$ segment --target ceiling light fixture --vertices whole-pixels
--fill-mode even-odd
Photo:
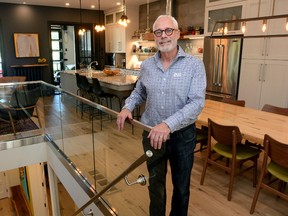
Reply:
[[[118,24],[123,25],[121,26],[127,27],[127,24],[131,22],[130,21],[127,16],[126,13],[126,7],[125,0],[123,0],[123,14],[120,18],[118,22]]]
[[[277,15],[261,17],[248,18],[240,19],[236,19],[221,21],[216,21],[212,31],[211,36],[216,36],[213,34],[216,34],[219,36],[219,34],[217,34],[219,32],[219,26],[222,26],[222,31],[220,31],[224,36],[224,28],[228,23],[228,27],[230,23],[242,23],[242,29],[241,27],[242,33],[245,25],[245,32],[247,29],[246,24],[249,22],[262,21],[262,31],[264,32],[267,30],[268,26],[267,24],[269,20],[281,19],[283,20],[284,18],[284,23],[286,20],[286,24],[282,26],[288,31],[288,14],[284,14],[282,15]],[[269,34],[250,35],[244,36],[246,35],[240,36],[243,38],[251,38],[262,37],[265,35],[265,37],[287,37],[288,35],[283,33],[273,34],[275,32],[270,31]]]
[[[98,20],[99,24],[95,26],[96,33],[97,32],[101,32],[105,30],[105,26],[100,24],[100,0],[98,0]]]
[[[80,35],[84,35],[85,31],[85,29],[82,25],[82,2],[83,1],[79,0],[80,6],[80,27],[78,33]]]

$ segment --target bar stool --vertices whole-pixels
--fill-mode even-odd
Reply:
[[[107,108],[111,109],[113,108],[113,104],[112,102],[113,98],[119,99],[118,100],[118,101],[120,109],[121,109],[120,99],[117,95],[109,93],[107,93],[103,91],[99,81],[97,78],[92,78],[92,101],[95,101],[96,98],[97,102],[97,103],[103,105],[104,100],[106,103],[106,107],[109,107]],[[100,115],[101,129],[102,131],[102,113],[100,110]],[[95,112],[92,112],[92,116],[94,113]]]
[[[77,91],[77,95],[83,97],[88,96],[88,99],[92,99],[92,87],[89,82],[86,76],[83,76],[78,73],[76,73],[76,83],[78,88]],[[83,113],[84,109],[83,103],[82,101],[80,105],[81,109],[81,117],[83,117]],[[78,103],[78,99],[76,102],[76,112],[78,111],[78,107],[79,107]]]

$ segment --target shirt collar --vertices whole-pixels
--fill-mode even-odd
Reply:
[[[185,53],[183,49],[178,45],[177,46],[178,51],[175,59],[174,60],[174,61],[180,58],[184,58],[185,57]],[[154,56],[156,62],[159,62],[160,60],[160,58],[161,54],[159,50],[158,50]]]

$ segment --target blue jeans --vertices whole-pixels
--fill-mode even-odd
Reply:
[[[170,134],[170,139],[166,141],[166,142],[160,150],[156,150],[151,147],[149,139],[147,137],[149,132],[143,131],[143,146],[145,151],[150,150],[153,152],[153,156],[147,160],[147,165],[149,173],[149,185],[150,207],[149,206],[150,216],[165,216],[166,210],[166,183],[167,163],[169,159],[171,170],[173,189],[173,193],[171,207],[170,216],[187,216],[190,192],[190,177],[193,165],[194,158],[195,138],[196,138],[195,123],[185,128]]]

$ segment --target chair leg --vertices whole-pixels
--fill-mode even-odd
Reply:
[[[236,167],[234,165],[232,169],[231,167],[230,176],[229,190],[228,193],[228,201],[231,201],[232,197],[232,193],[234,184],[235,175],[235,171]]]
[[[250,214],[253,214],[256,206],[256,203],[258,199],[261,188],[261,186],[264,176],[264,174],[262,173],[258,182],[255,192],[254,196],[250,210]]]
[[[206,174],[207,167],[211,156],[211,153],[209,149],[207,152],[207,155],[204,163],[201,177],[200,184],[201,185],[203,185],[205,176]]]
[[[9,110],[8,113],[10,121],[13,131],[14,135],[16,135],[16,131],[13,119],[11,114]]]
[[[257,164],[258,158],[255,158],[254,161],[253,176],[253,187],[256,187],[257,181],[257,168],[258,162]]]

